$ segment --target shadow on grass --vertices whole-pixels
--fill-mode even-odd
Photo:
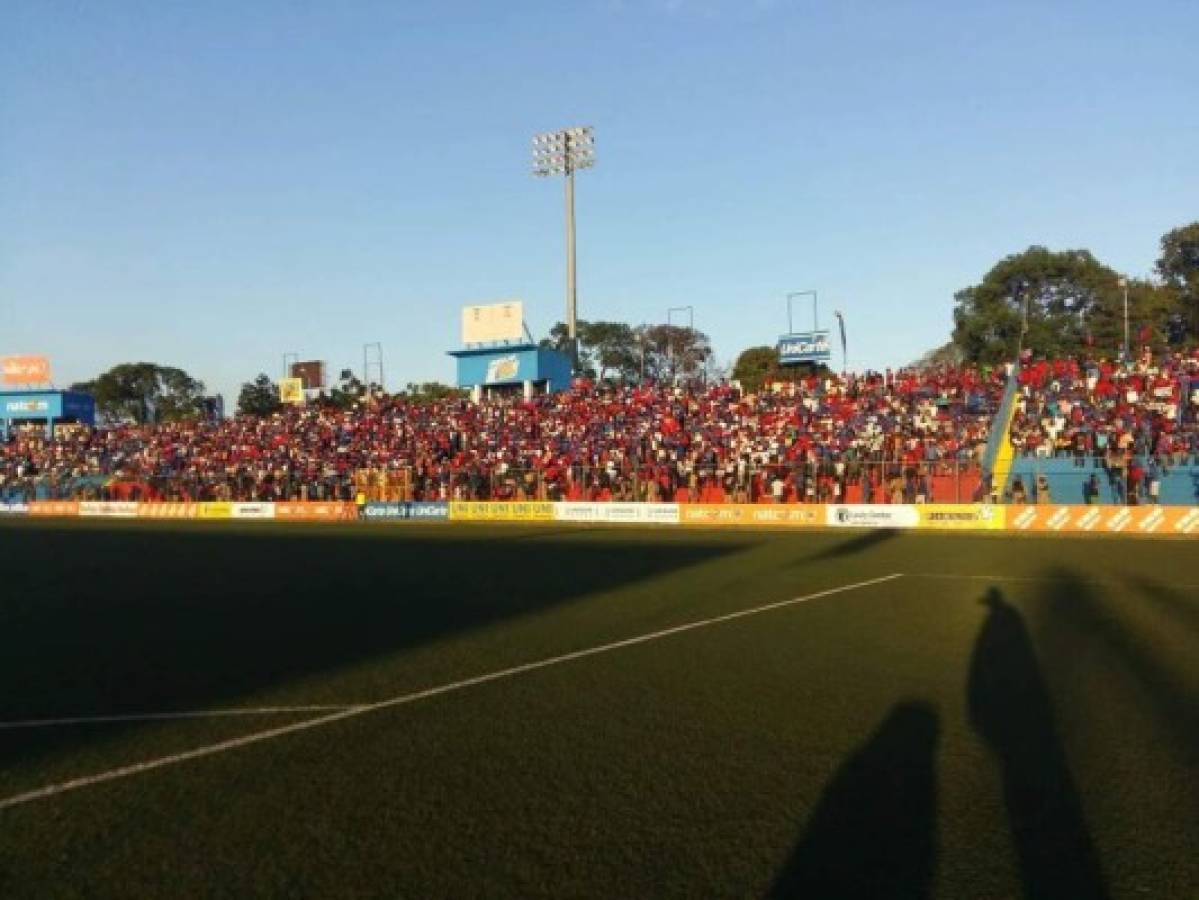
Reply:
[[[810,816],[805,834],[767,896],[775,898],[921,898],[929,896],[937,856],[935,751],[939,733],[937,712],[926,703],[908,701],[895,706],[868,741],[842,764]]]
[[[841,541],[814,554],[806,561],[817,561],[839,559],[859,554],[870,550],[899,536],[899,530],[890,528],[880,528],[870,530]]]
[[[1102,898],[1108,896],[1096,852],[1083,818],[1081,805],[1056,729],[1047,689],[1024,620],[997,588],[991,588],[982,601],[990,609],[976,642],[970,669],[967,698],[971,723],[997,756],[1002,771],[1003,793],[1026,896],[1049,898]],[[1072,590],[1059,584],[1052,589],[1056,592]]]
[[[91,526],[54,523],[5,528],[0,537],[0,685],[0,720],[150,712],[219,707],[256,692],[567,603],[576,598],[676,572],[747,548],[747,541],[665,541],[647,535],[564,540],[491,530],[419,532],[306,528],[285,533],[279,528]],[[36,758],[66,743],[92,739],[97,732],[67,727],[0,731],[0,761]],[[97,733],[106,738],[128,726],[112,725]],[[326,702],[360,702],[372,697],[339,697]]]
[[[1081,642],[1101,642],[1105,653],[1111,660],[1106,677],[1117,677],[1114,667],[1122,666],[1141,687],[1141,694],[1156,712],[1156,718],[1173,740],[1177,748],[1191,764],[1199,763],[1199,700],[1184,673],[1176,670],[1143,633],[1119,615],[1119,608],[1108,604],[1092,585],[1067,570],[1057,569],[1053,574],[1060,582],[1042,598],[1048,614],[1039,633],[1051,652],[1065,659],[1075,654]],[[1150,603],[1184,627],[1199,627],[1195,604],[1177,591],[1146,579],[1133,579],[1138,591],[1135,601]]]
[[[1128,579],[1140,595],[1144,596],[1167,615],[1185,624],[1199,633],[1199,601],[1192,592],[1188,594],[1151,579],[1142,577],[1134,577]]]

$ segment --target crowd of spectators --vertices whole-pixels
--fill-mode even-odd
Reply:
[[[0,496],[241,501],[355,499],[366,489],[389,499],[538,499],[822,502],[958,499],[935,496],[937,479],[957,470],[976,471],[1003,388],[1005,373],[970,366],[841,376],[825,374],[747,394],[734,386],[615,386],[578,383],[571,391],[525,399],[519,395],[493,396],[478,404],[465,399],[421,403],[401,396],[366,399],[350,410],[315,404],[260,417],[241,415],[215,423],[189,422],[68,429],[49,441],[41,429],[19,429],[0,451]]]
[[[1019,391],[1010,435],[1016,455],[1040,459],[1069,458],[1077,468],[1099,470],[1088,474],[1084,493],[1089,503],[1099,496],[1100,474],[1107,480],[1117,501],[1155,500],[1161,477],[1172,468],[1199,460],[1199,355],[1178,353],[1157,355],[1147,350],[1128,362],[1086,357],[1033,362],[1023,366],[1019,374]],[[1029,495],[1046,502],[1047,485],[1013,485],[1014,501]]]

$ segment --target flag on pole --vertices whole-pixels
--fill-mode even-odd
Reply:
[[[839,324],[840,336],[842,348],[843,360],[843,372],[847,367],[847,352],[846,350],[847,344],[845,323],[842,313],[836,310],[835,315]]]

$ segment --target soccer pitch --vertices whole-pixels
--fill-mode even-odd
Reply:
[[[0,521],[0,897],[376,896],[381,897],[1199,897],[1199,546],[1192,542],[859,532],[755,532],[542,526],[185,524]]]

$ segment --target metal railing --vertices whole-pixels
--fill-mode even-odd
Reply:
[[[976,460],[913,461],[833,460],[766,464],[675,461],[543,468],[487,467],[368,470],[310,478],[287,475],[268,477],[214,474],[204,476],[131,478],[116,476],[57,477],[42,475],[11,479],[0,485],[0,501],[58,500],[239,501],[250,502],[313,500],[377,501],[446,500],[732,503],[963,503],[975,500],[982,475]]]
[[[1002,494],[994,499],[1009,504],[1038,504],[1061,503],[1137,505],[1179,502],[1195,503],[1199,495],[1199,456],[1184,450],[1166,454],[1100,453],[1077,454],[1071,451],[1049,456],[1029,454],[1018,457],[1009,485],[1002,486]],[[1166,496],[1171,493],[1162,489],[1171,474],[1184,468],[1187,481],[1177,487],[1182,499]]]
[[[499,468],[486,471],[476,469],[412,478],[410,495],[394,499],[628,502],[756,503],[938,502],[963,503],[973,500],[981,482],[981,466],[974,460],[946,460],[910,463],[869,461],[749,465],[700,463],[626,464],[597,467],[578,466],[544,469]],[[368,492],[367,499],[384,499]]]

